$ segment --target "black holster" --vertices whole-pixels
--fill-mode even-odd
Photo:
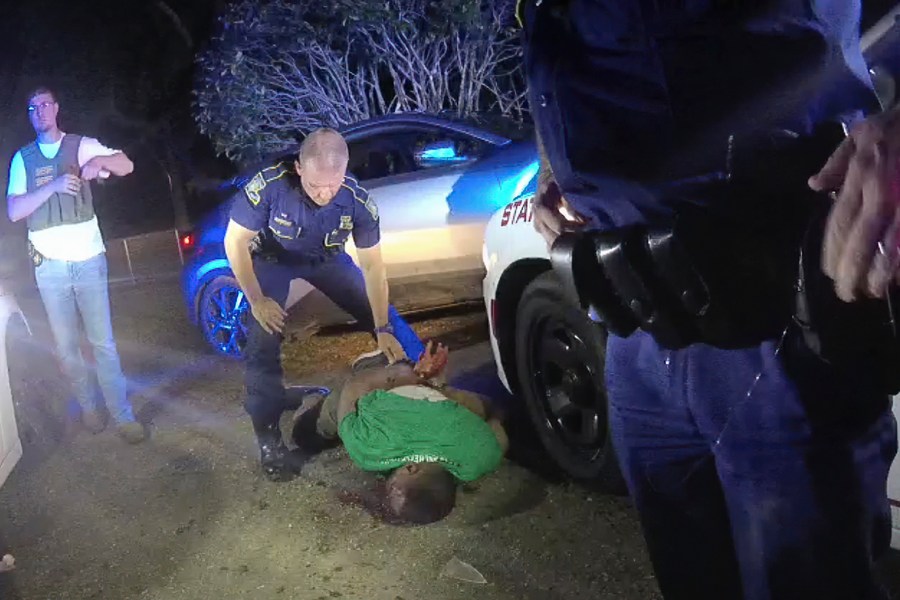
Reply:
[[[832,201],[824,195],[810,193],[805,180],[821,166],[838,141],[829,131],[817,137],[766,140],[767,146],[749,145],[729,152],[729,178],[723,196],[707,208],[683,204],[663,226],[640,225],[616,230],[562,234],[550,251],[553,267],[572,297],[586,307],[593,308],[610,332],[624,338],[640,328],[650,333],[663,348],[678,349],[698,342],[726,349],[746,348],[787,334],[787,343],[836,369],[856,375],[865,374],[886,394],[900,392],[900,344],[894,319],[900,312],[900,290],[893,288],[888,300],[864,299],[846,304],[836,296],[833,282],[821,270],[821,252],[826,220]],[[722,203],[741,209],[713,212]]]
[[[574,297],[584,306],[593,307],[611,333],[625,337],[639,328],[651,334],[663,348],[678,349],[698,342],[725,348],[748,347],[778,336],[791,319],[793,257],[787,256],[792,250],[787,242],[751,229],[724,226],[700,209],[691,208],[680,213],[669,228],[632,227],[613,231],[563,235],[558,239],[551,252],[553,266]]]

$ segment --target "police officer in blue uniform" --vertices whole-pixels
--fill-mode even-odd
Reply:
[[[362,330],[373,333],[385,363],[408,357],[417,359],[424,349],[419,338],[388,303],[388,286],[381,254],[378,209],[368,194],[346,170],[349,157],[347,144],[337,131],[322,128],[306,136],[294,165],[278,164],[258,172],[234,199],[224,245],[232,270],[247,297],[254,317],[248,334],[245,408],[250,415],[259,443],[263,470],[271,480],[286,480],[293,472],[278,424],[285,405],[280,347],[286,314],[285,305],[291,280],[301,278],[309,282],[354,318]],[[356,266],[343,247],[352,234],[362,270]],[[261,231],[265,233],[255,253],[250,252]]]
[[[866,344],[868,338],[855,336],[853,318],[801,320],[800,298],[828,311],[881,310],[898,266],[900,112],[879,110],[859,46],[860,0],[521,0],[517,12],[523,28],[529,96],[543,158],[534,224],[549,242],[563,278],[571,276],[577,296],[606,319],[610,330],[606,358],[610,427],[619,462],[637,509],[659,585],[666,599],[883,599],[872,565],[887,548],[891,531],[885,481],[898,444],[886,386],[878,382],[879,352],[826,362],[824,348],[840,356],[842,344]],[[722,301],[736,311],[716,313]],[[798,303],[785,313],[785,298]],[[847,137],[832,136],[846,126]],[[831,328],[847,326],[838,337]]]

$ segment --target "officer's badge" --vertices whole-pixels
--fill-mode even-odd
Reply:
[[[262,173],[258,173],[244,186],[244,190],[248,198],[253,205],[258,205],[261,199],[260,194],[262,190],[266,187],[266,181]]]
[[[340,229],[345,230],[353,230],[353,225],[352,216],[348,215],[341,215]]]

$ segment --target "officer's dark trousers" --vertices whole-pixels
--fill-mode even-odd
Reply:
[[[278,264],[262,261],[254,261],[254,269],[264,294],[285,306],[291,280],[303,279],[315,287],[356,320],[359,328],[364,331],[373,332],[374,323],[362,273],[349,256],[342,253],[323,261],[292,265]],[[252,316],[249,320],[245,383],[247,392],[245,407],[257,431],[277,422],[284,409],[285,397],[280,349],[283,335],[266,333]],[[391,306],[389,317],[397,338],[410,358],[416,360],[423,349],[421,340]]]
[[[606,379],[609,391],[611,427],[621,465],[638,511],[658,580],[666,600],[734,599],[759,600],[865,600],[884,597],[873,581],[873,563],[889,546],[890,515],[886,492],[886,477],[896,450],[896,425],[885,398],[865,389],[865,380],[849,381],[839,378],[822,365],[777,350],[774,342],[749,350],[727,351],[699,345],[674,353],[660,348],[649,335],[639,332],[626,339],[611,337],[608,346]]]

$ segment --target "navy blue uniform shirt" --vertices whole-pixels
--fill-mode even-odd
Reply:
[[[578,211],[595,218],[600,204],[617,226],[634,219],[634,206],[643,212],[659,207],[659,198],[646,193],[646,186],[708,176],[723,162],[729,135],[749,135],[767,128],[786,128],[803,135],[825,120],[848,120],[878,109],[859,43],[860,0],[521,0],[519,15],[524,27],[526,72],[533,114],[556,180]]]
[[[303,190],[298,176],[290,164],[281,163],[258,172],[234,199],[231,210],[231,219],[247,229],[258,231],[268,228],[274,238],[283,248],[290,258],[312,258],[332,255],[342,251],[351,233],[356,247],[362,249],[373,247],[381,241],[377,207],[364,188],[360,187],[355,178],[347,174],[339,192],[328,205],[321,207],[314,203]]]

